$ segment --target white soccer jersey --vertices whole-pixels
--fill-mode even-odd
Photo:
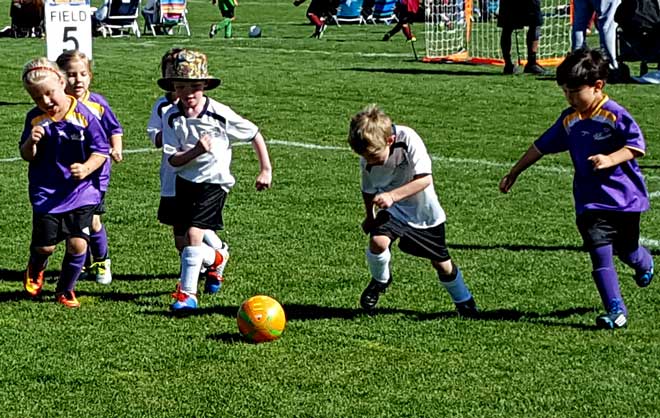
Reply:
[[[390,148],[390,154],[383,165],[369,166],[364,158],[360,158],[362,177],[362,192],[369,194],[377,194],[390,191],[412,181],[415,175],[432,174],[432,164],[431,159],[422,140],[416,132],[407,126],[393,126],[395,139]],[[432,183],[423,190],[412,196],[397,202],[387,210],[393,217],[415,228],[430,228],[445,222],[446,216],[440,204]]]
[[[147,127],[147,133],[153,145],[155,145],[157,134],[163,130],[163,115],[174,105],[164,95],[157,100],[152,109],[151,115]],[[175,180],[176,176],[175,169],[168,162],[169,155],[162,153],[160,172],[160,180],[161,190],[160,195],[164,197],[171,197],[175,196]]]
[[[251,142],[258,133],[258,127],[254,124],[237,114],[230,108],[206,96],[206,105],[197,118],[187,118],[177,105],[168,110],[163,119],[163,151],[168,157],[180,151],[185,151],[193,148],[200,138],[207,133],[212,139],[212,144],[210,152],[204,153],[183,166],[175,168],[177,174],[190,182],[220,184],[225,191],[229,191],[236,181],[230,171],[233,144],[240,142]]]

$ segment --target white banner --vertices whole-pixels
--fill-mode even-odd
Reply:
[[[92,59],[92,27],[91,12],[89,4],[85,1],[79,1],[47,0],[45,7],[45,26],[46,34],[47,54],[48,60],[55,61],[62,52],[70,50],[78,50],[82,52],[90,59]]]

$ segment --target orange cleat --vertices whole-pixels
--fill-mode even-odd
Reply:
[[[39,271],[35,276],[30,265],[28,265],[24,275],[24,280],[23,284],[26,291],[31,297],[37,297],[41,292],[43,287],[44,281],[44,270]]]
[[[80,308],[80,302],[76,298],[74,291],[66,291],[64,292],[58,292],[56,295],[56,302],[63,305],[68,308]]]

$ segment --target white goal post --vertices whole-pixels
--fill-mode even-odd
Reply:
[[[500,46],[500,29],[497,25],[497,16],[500,0],[425,0],[425,24],[426,54],[423,60],[427,62],[457,62],[502,65],[503,61]],[[541,0],[541,6],[544,19],[539,42],[538,60],[541,65],[557,65],[570,50],[571,42],[571,27],[573,11],[572,0]],[[512,57],[522,62],[526,59],[526,49],[525,40],[526,28],[514,31],[513,37]]]

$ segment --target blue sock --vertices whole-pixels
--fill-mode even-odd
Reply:
[[[461,303],[469,300],[473,297],[464,282],[463,275],[459,267],[452,263],[452,272],[448,275],[443,275],[438,272],[438,276],[442,285],[450,295],[454,303]]]

